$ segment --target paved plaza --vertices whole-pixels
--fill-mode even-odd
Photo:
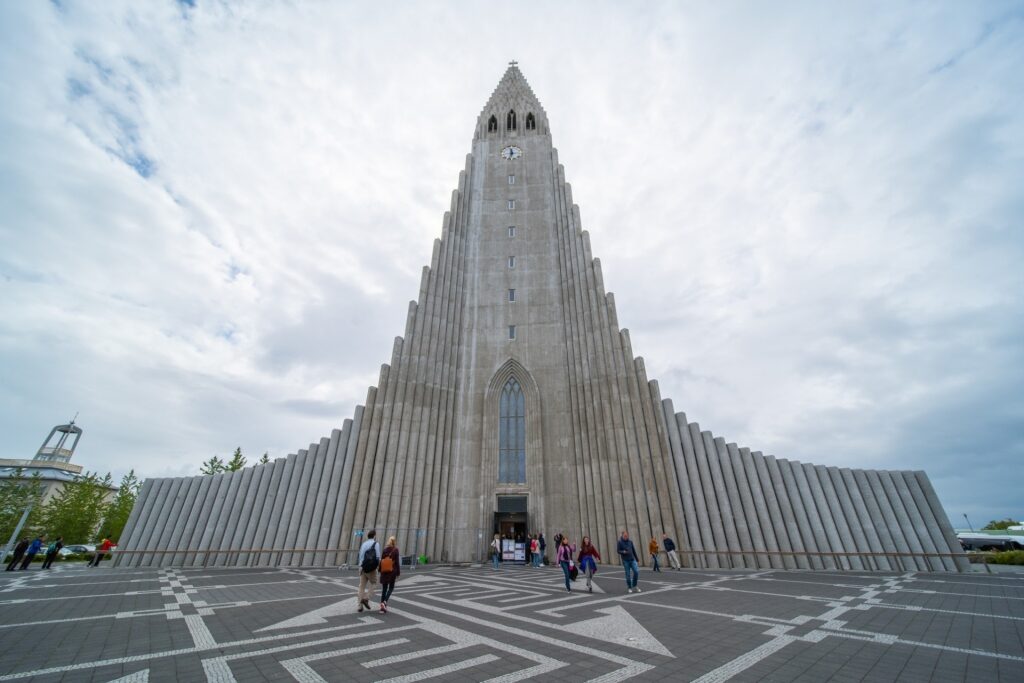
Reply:
[[[693,571],[641,573],[641,594],[627,594],[619,567],[602,567],[592,594],[578,580],[571,595],[563,588],[560,570],[554,568],[490,567],[405,569],[387,613],[355,611],[356,572],[336,569],[89,569],[78,565],[0,575],[0,681],[369,681],[515,681],[529,679],[567,681],[666,680],[677,681],[1024,681],[1024,575],[807,573],[788,571]]]

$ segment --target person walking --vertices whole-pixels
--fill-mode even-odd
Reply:
[[[6,566],[6,571],[14,571],[17,566],[23,557],[30,544],[29,538],[24,538],[17,543],[12,552],[12,558]]]
[[[357,560],[359,569],[359,583],[357,595],[358,611],[370,610],[369,598],[372,594],[373,588],[378,582],[378,568],[381,556],[381,550],[380,545],[375,539],[376,534],[375,530],[371,530],[366,534],[367,539],[360,547]]]
[[[586,574],[587,580],[586,584],[588,592],[592,592],[592,577],[597,570],[596,561],[601,561],[601,557],[595,546],[592,545],[591,540],[588,536],[584,536],[582,540],[577,560],[580,570]]]
[[[649,543],[649,552],[652,559],[653,567],[653,572],[661,572],[658,557],[660,550],[659,545],[656,539],[652,538]]]
[[[532,565],[532,536],[527,533],[524,546],[525,554],[525,561],[526,565]]]
[[[541,565],[541,553],[539,541],[536,534],[532,538],[530,543],[532,556],[532,566],[538,569]]]
[[[567,592],[571,592],[571,571],[574,565],[573,560],[573,556],[575,552],[575,546],[571,545],[568,538],[560,534],[560,544],[556,553],[556,560],[564,572],[565,585]]]
[[[498,533],[495,533],[492,541],[490,545],[492,563],[492,567],[495,571],[499,569],[499,563],[501,559],[501,539]]]
[[[116,547],[116,542],[108,538],[103,538],[100,545],[96,550],[96,552],[93,558],[88,565],[90,567],[98,567],[105,554],[110,552],[113,547]]]
[[[33,560],[35,556],[40,550],[42,548],[42,544],[45,537],[43,536],[37,536],[28,547],[24,557],[18,570],[25,570]]]
[[[380,561],[380,574],[381,590],[380,613],[387,613],[387,603],[394,589],[395,583],[400,574],[401,556],[396,544],[397,540],[395,536],[390,536],[382,553]]]
[[[538,564],[539,567],[542,564],[546,563],[546,541],[543,533],[540,533],[538,537],[538,543],[541,556],[541,560]]]
[[[673,569],[681,570],[681,565],[674,541],[665,532],[663,535],[662,545],[667,554],[670,565]]]
[[[617,544],[617,552],[619,555],[625,571],[628,593],[641,592],[637,584],[639,574],[638,569],[638,556],[633,542],[629,539],[629,535],[627,531],[623,531]]]
[[[45,570],[50,568],[55,558],[63,546],[62,537],[58,537],[55,541],[48,546],[41,569]]]

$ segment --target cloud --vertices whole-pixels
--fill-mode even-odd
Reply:
[[[1012,477],[1023,449],[1024,258],[1022,12],[1000,6],[778,5],[768,8],[599,3],[522,6],[545,20],[502,24],[488,6],[433,4],[383,9],[352,4],[287,5],[12,3],[0,8],[0,401],[0,425],[10,457],[29,457],[51,426],[78,411],[85,432],[77,459],[92,468],[157,476],[190,472],[213,453],[287,454],[330,432],[363,401],[403,324],[469,146],[475,119],[510,58],[517,58],[547,111],[556,145],[633,347],[676,408],[729,440],[784,457],[834,465],[927,469],[954,520],[964,512],[978,520],[1024,514],[1024,502]]]

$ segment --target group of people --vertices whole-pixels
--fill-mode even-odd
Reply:
[[[553,540],[556,548],[555,561],[564,572],[566,592],[571,592],[571,583],[580,572],[585,573],[587,590],[592,593],[592,578],[597,569],[597,562],[601,562],[601,556],[588,535],[584,536],[578,549],[563,533],[557,533]],[[623,531],[617,544],[617,552],[625,569],[627,588],[629,593],[641,591],[637,586],[639,572],[639,557],[627,531]],[[662,544],[652,537],[648,545],[653,571],[660,572],[659,554],[663,546],[672,569],[681,570],[681,565],[674,541],[666,534],[662,534]],[[527,563],[533,567],[540,567],[545,555],[546,545],[543,534],[531,535],[528,545]],[[498,570],[502,554],[501,536],[496,533],[490,545],[490,551],[493,569]]]
[[[47,536],[41,535],[30,542],[27,538],[23,538],[13,549],[12,558],[6,566],[6,571],[26,570],[42,549]],[[47,545],[45,552],[41,569],[45,570],[50,568],[64,545],[62,536]],[[88,563],[88,567],[96,567],[107,553],[117,545],[115,541],[105,537]]]
[[[22,538],[13,550],[12,557],[6,567],[6,571],[23,570],[27,569],[38,553],[42,550],[46,536],[38,536],[30,542],[27,538]],[[50,568],[54,560],[63,546],[63,537],[59,537],[47,546],[41,568],[45,570]]]
[[[371,530],[366,533],[367,540],[362,543],[359,550],[357,561],[359,572],[359,584],[357,594],[358,611],[371,610],[369,601],[373,594],[375,586],[379,583],[381,587],[379,610],[382,614],[387,612],[387,604],[394,590],[395,584],[400,574],[401,555],[397,547],[397,540],[395,536],[390,536],[383,550],[376,538],[376,530]]]

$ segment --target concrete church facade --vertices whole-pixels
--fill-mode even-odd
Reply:
[[[331,565],[347,561],[364,528],[398,535],[401,548],[441,561],[482,560],[492,533],[564,532],[574,539],[589,534],[609,560],[620,530],[629,530],[639,549],[664,532],[674,537],[695,566],[720,567],[964,570],[966,565],[949,522],[925,473],[851,470],[776,459],[726,442],[677,413],[633,352],[628,331],[619,328],[613,295],[607,290],[551,139],[548,117],[518,68],[511,64],[478,119],[473,143],[415,301],[410,303],[404,337],[396,338],[390,363],[382,366],[378,383],[338,430],[290,456],[233,473],[146,481],[122,538],[119,565]]]

